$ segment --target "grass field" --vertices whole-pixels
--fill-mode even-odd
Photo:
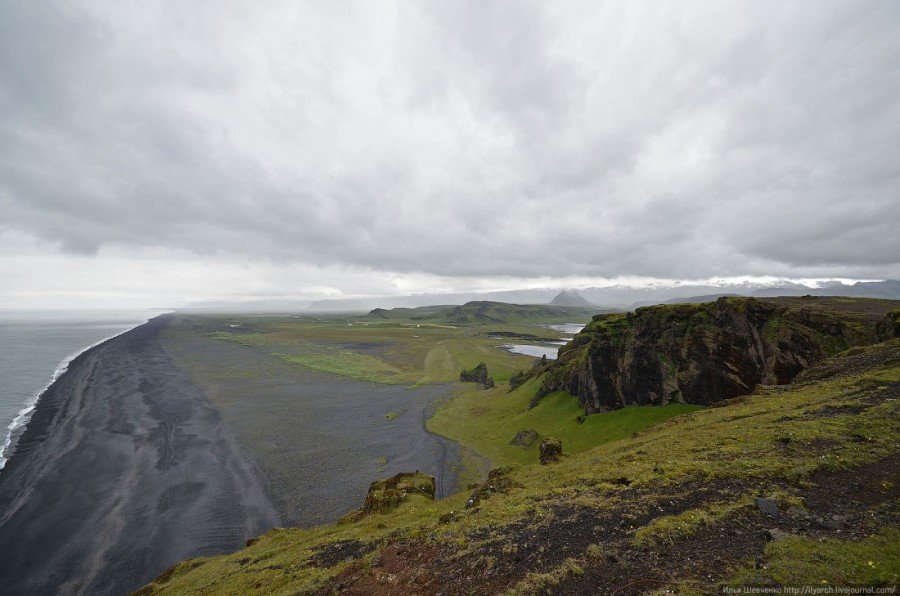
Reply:
[[[489,390],[473,387],[461,390],[440,406],[428,423],[428,430],[453,439],[489,459],[494,466],[513,464],[530,464],[538,461],[538,449],[541,438],[551,437],[561,439],[565,453],[576,454],[608,442],[622,439],[672,417],[704,409],[700,406],[677,404],[659,407],[635,407],[587,416],[582,423],[577,419],[583,412],[575,398],[564,392],[555,393],[543,399],[536,407],[529,409],[528,405],[537,387],[537,381],[532,381],[509,393],[507,384]],[[532,429],[538,432],[538,439],[528,448],[509,444],[517,432]],[[469,476],[477,475],[480,470],[467,470]]]
[[[532,358],[511,353],[500,347],[509,340],[493,338],[490,332],[525,333],[553,340],[561,337],[558,333],[536,326],[493,324],[485,328],[444,325],[431,325],[394,321],[383,323],[270,319],[231,317],[228,324],[241,326],[236,331],[218,331],[211,336],[217,339],[262,348],[281,358],[307,367],[356,379],[399,384],[445,383],[458,380],[460,371],[484,361],[496,382],[507,381],[514,372],[530,366]]]

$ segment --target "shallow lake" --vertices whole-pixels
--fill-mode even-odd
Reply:
[[[556,360],[558,353],[558,347],[546,346],[541,346],[525,344],[504,344],[502,347],[512,353],[532,356],[538,358],[545,356],[551,360]]]
[[[570,335],[573,335],[579,332],[584,328],[584,324],[578,323],[566,323],[564,324],[553,324],[547,325],[547,327],[556,331]]]

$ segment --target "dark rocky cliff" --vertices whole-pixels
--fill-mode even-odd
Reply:
[[[634,313],[599,314],[560,351],[558,361],[542,369],[544,376],[537,398],[562,389],[576,395],[587,413],[637,405],[660,405],[673,402],[704,404],[751,393],[757,385],[785,384],[814,362],[852,346],[869,344],[896,335],[900,302],[883,300],[805,297],[768,299],[722,298],[710,303],[663,305],[637,309]]]

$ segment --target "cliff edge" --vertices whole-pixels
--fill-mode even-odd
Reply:
[[[662,305],[640,308],[632,313],[599,314],[559,352],[558,361],[535,370],[533,375],[545,374],[535,400],[561,389],[577,396],[586,412],[593,413],[635,405],[660,405],[675,402],[708,405],[722,400],[752,393],[758,385],[784,385],[812,364],[854,346],[867,345],[896,336],[900,311],[900,301],[868,299],[810,297],[759,299],[725,297],[709,303]]]

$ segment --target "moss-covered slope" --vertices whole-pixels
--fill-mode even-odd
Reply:
[[[663,305],[637,309],[634,313],[598,315],[561,351],[558,360],[539,372],[545,372],[538,398],[563,389],[577,396],[587,413],[637,405],[658,405],[675,402],[707,405],[725,399],[751,393],[757,385],[781,385],[789,382],[809,365],[852,346],[866,345],[894,336],[900,301],[806,297],[763,300],[748,298],[722,298],[710,303]]]
[[[469,492],[436,502],[414,494],[389,514],[372,514],[354,523],[310,529],[273,530],[237,554],[186,561],[165,573],[145,589],[146,593],[194,594],[299,593],[397,594],[550,593],[568,594],[713,593],[725,585],[893,585],[900,575],[899,443],[900,339],[875,345],[852,349],[816,364],[787,387],[767,387],[749,395],[663,422],[634,436],[564,457],[558,464],[519,466],[494,474],[494,490],[482,490],[477,505],[466,508]]]

